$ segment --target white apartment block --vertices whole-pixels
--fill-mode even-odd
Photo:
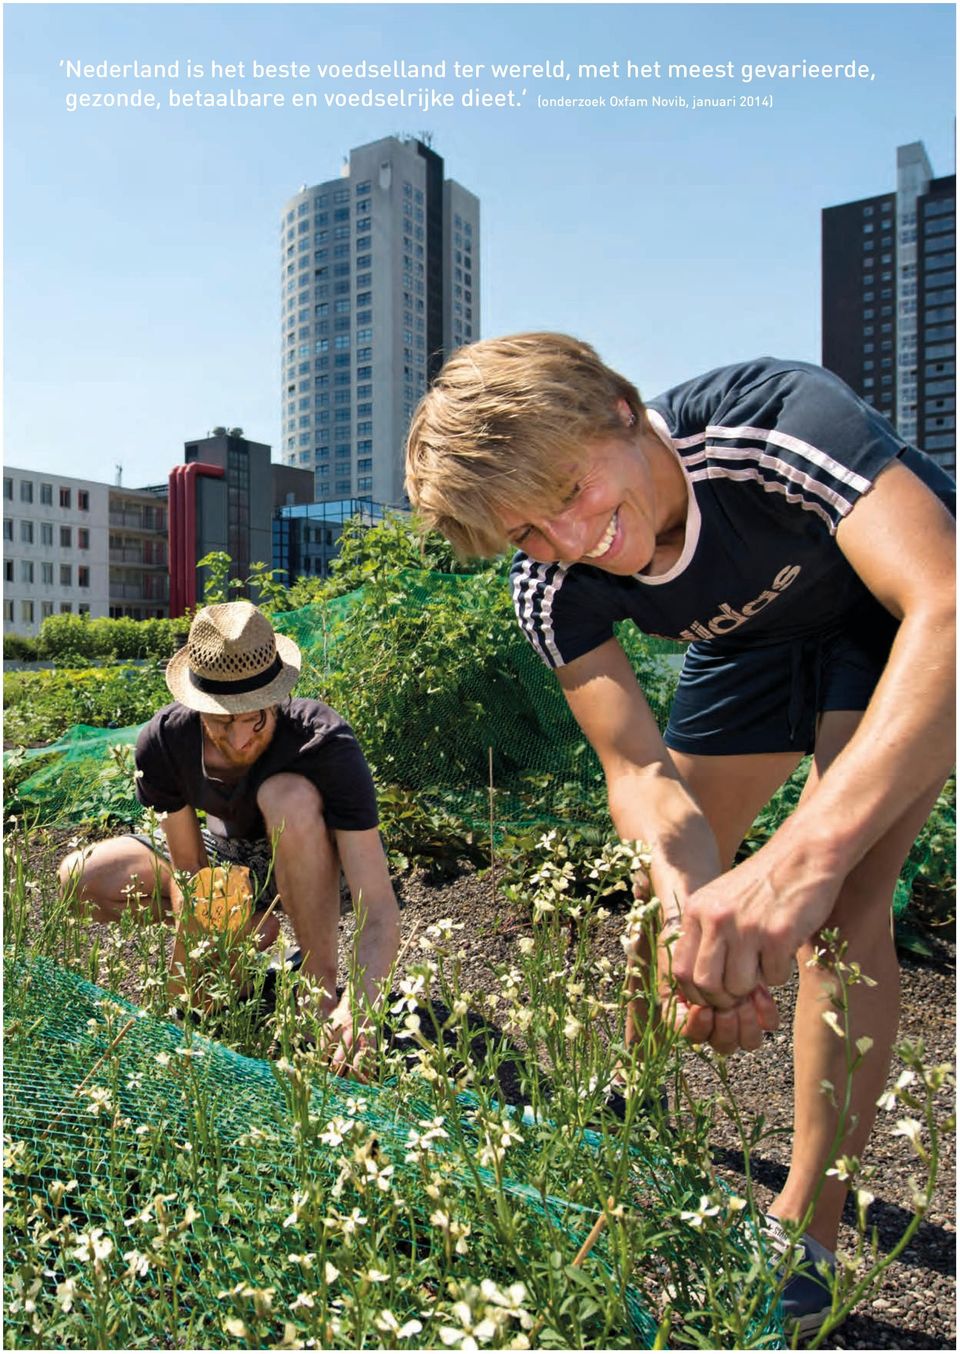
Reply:
[[[88,612],[92,617],[109,615],[108,518],[108,486],[69,477],[4,467],[3,488],[4,632],[36,636],[43,619],[59,612]]]
[[[412,411],[449,351],[480,336],[479,200],[444,174],[444,160],[421,140],[391,137],[352,150],[340,177],[299,191],[284,207],[280,226],[281,306],[282,459],[285,464],[313,469],[316,501],[361,497],[403,506],[403,448]]]
[[[138,618],[167,615],[166,502],[156,495],[62,475],[5,466],[3,480],[4,634],[36,635],[44,619],[58,613],[88,614],[92,617],[127,614]]]

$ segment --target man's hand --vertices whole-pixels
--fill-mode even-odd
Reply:
[[[374,1046],[374,1037],[367,1017],[355,1017],[346,994],[326,1019],[322,1035],[321,1052],[335,1074],[365,1083],[369,1080],[364,1065],[369,1063]]]
[[[680,922],[675,918],[662,927],[658,947],[658,987],[664,1024],[678,1030],[681,1036],[693,1044],[707,1043],[719,1054],[728,1055],[740,1049],[752,1051],[760,1047],[764,1033],[776,1030],[779,1026],[779,1012],[767,989],[759,985],[729,1009],[719,1010],[708,1004],[690,1002],[677,988],[675,956]]]
[[[828,919],[840,884],[804,851],[791,852],[789,845],[772,842],[748,859],[691,894],[684,909],[681,934],[674,947],[672,959],[673,974],[681,994],[690,1004],[712,1006],[718,1013],[731,1012],[759,988],[778,987],[789,979],[795,952]]]

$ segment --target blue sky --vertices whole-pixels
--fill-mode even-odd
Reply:
[[[127,486],[163,480],[188,440],[223,422],[279,447],[277,230],[281,206],[301,186],[334,177],[350,147],[394,133],[430,131],[448,172],[481,199],[482,333],[488,335],[532,328],[566,329],[592,342],[647,395],[714,365],[763,352],[820,360],[820,208],[894,187],[897,144],[923,140],[937,174],[953,173],[955,12],[952,5],[398,4],[53,5],[8,3],[4,9],[5,116],[5,457],[12,464],[111,482],[119,463]],[[374,83],[185,79],[188,61],[253,62],[493,62],[637,63],[734,63],[735,78],[687,80],[469,80],[377,82],[377,88],[528,89],[521,107],[435,110],[293,109],[289,97],[298,89],[360,92]],[[287,93],[284,109],[66,109],[69,92],[221,90],[230,87]],[[541,109],[537,96],[731,97],[773,95],[769,108]],[[177,81],[67,79],[59,61],[181,62]],[[740,66],[803,62],[868,63],[875,79],[739,79]]]

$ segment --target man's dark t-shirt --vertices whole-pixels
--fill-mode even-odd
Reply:
[[[322,795],[324,820],[329,828],[351,831],[367,830],[378,826],[376,796],[371,774],[353,731],[338,713],[321,701],[293,697],[278,706],[275,734],[266,750],[239,780],[229,782],[206,776],[200,714],[176,702],[161,709],[141,731],[136,745],[137,795],[141,805],[172,814],[188,806],[207,812],[210,829],[227,837],[254,840],[266,837],[266,829],[256,801],[257,790],[268,777],[281,773],[299,774],[311,782]]]

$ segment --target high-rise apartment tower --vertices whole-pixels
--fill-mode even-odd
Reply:
[[[399,506],[404,503],[402,450],[412,411],[449,351],[479,337],[479,199],[444,174],[443,159],[421,140],[390,137],[352,150],[339,178],[301,190],[285,205],[281,222],[282,462],[313,470],[317,501],[361,497]]]
[[[936,179],[921,142],[897,148],[897,191],[824,209],[822,216],[822,361],[890,419],[904,439],[924,449],[954,476],[956,471],[956,424],[955,175]]]

